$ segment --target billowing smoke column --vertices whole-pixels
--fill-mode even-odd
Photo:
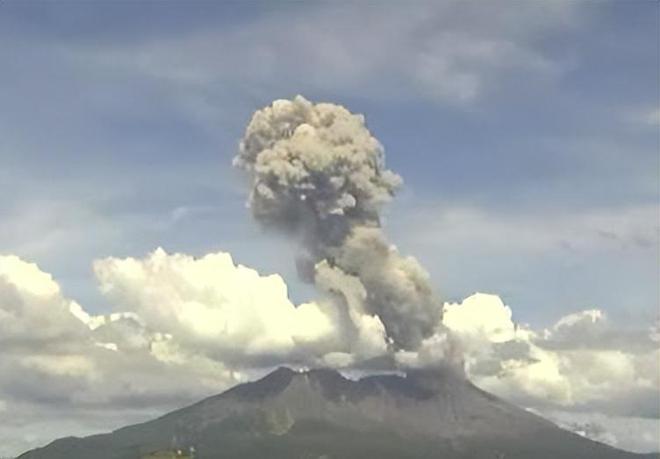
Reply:
[[[381,228],[379,212],[402,184],[401,177],[385,168],[383,147],[367,128],[363,116],[351,113],[342,106],[326,103],[313,104],[300,96],[292,100],[278,100],[255,113],[247,128],[234,164],[248,172],[252,181],[249,205],[256,219],[266,227],[280,229],[300,239],[302,252],[297,261],[300,274],[323,290],[335,293],[361,312],[379,317],[395,350],[418,348],[423,339],[433,334],[441,319],[441,305],[430,287],[427,273],[414,258],[402,256],[387,240]]]

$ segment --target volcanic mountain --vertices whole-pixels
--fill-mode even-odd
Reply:
[[[406,376],[392,375],[369,376],[358,380],[347,379],[338,372],[324,369],[301,372],[280,368],[258,381],[239,385],[221,394],[148,422],[122,428],[110,433],[81,438],[62,438],[47,446],[24,453],[19,459],[139,459],[159,451],[179,450],[190,451],[193,446],[197,459],[234,458],[294,459],[403,458],[575,459],[579,458],[620,459],[659,456],[628,453],[587,439],[560,428],[546,420],[486,393],[450,370],[410,372]]]

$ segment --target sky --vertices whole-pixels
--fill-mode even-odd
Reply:
[[[594,341],[617,335],[623,344],[607,353],[631,353],[644,360],[650,344],[636,341],[659,317],[660,178],[659,7],[655,1],[415,2],[404,6],[396,2],[105,2],[4,0],[0,7],[0,254],[5,256],[5,276],[26,311],[75,301],[91,316],[132,309],[146,315],[151,298],[121,276],[129,256],[155,288],[172,280],[152,273],[160,246],[168,263],[198,266],[183,254],[198,257],[220,252],[230,253],[234,261],[265,274],[281,274],[293,304],[315,300],[318,292],[296,278],[295,242],[257,226],[247,208],[245,177],[231,165],[252,113],[276,100],[301,95],[313,102],[333,102],[365,116],[369,130],[384,146],[388,167],[403,177],[404,187],[384,210],[383,229],[402,254],[414,255],[429,273],[431,285],[443,301],[459,304],[477,291],[499,296],[484,302],[497,314],[513,311],[513,321],[535,331],[554,330],[537,352],[568,347],[560,330],[583,319],[600,327]],[[143,410],[122,411],[110,389],[71,401],[72,386],[80,389],[80,354],[70,354],[71,371],[57,368],[61,391],[41,400],[30,390],[17,395],[15,380],[0,381],[0,405],[20,413],[0,454],[13,454],[65,433],[87,432],[124,424],[223,387],[200,383],[175,397],[167,386],[142,397]],[[652,430],[660,414],[567,402],[550,407],[538,405],[539,394],[511,395],[511,389],[485,377],[482,385],[573,425],[592,413],[608,430],[609,440],[632,449],[658,449],[657,435],[643,441],[621,431],[633,419]],[[192,371],[204,376],[221,373],[226,387],[249,372],[210,352]],[[19,351],[3,365],[52,370],[54,364],[38,351]],[[638,400],[658,400],[658,386],[646,379]],[[39,281],[58,298],[33,302]],[[54,425],[61,412],[71,412],[71,403],[81,403],[76,415]],[[193,348],[200,348],[200,329],[181,327],[171,333],[197,333]],[[225,269],[211,260],[195,269]],[[2,344],[9,352],[21,339],[16,336]],[[135,364],[117,363],[127,376]],[[21,263],[35,263],[45,278]],[[38,323],[21,324],[38,334]],[[658,378],[656,363],[646,368]]]

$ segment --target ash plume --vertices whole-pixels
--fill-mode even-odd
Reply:
[[[383,147],[367,128],[363,116],[331,103],[312,103],[299,95],[291,100],[276,100],[269,106],[255,112],[245,132],[233,164],[248,173],[251,181],[251,190],[248,203],[253,215],[264,227],[286,232],[300,240],[301,252],[296,260],[299,274],[305,280],[314,282],[318,288],[343,298],[348,308],[380,318],[394,350],[416,349],[441,326],[442,304],[432,291],[428,275],[415,258],[403,256],[388,240],[381,226],[380,212],[403,183],[397,174],[386,168]]]

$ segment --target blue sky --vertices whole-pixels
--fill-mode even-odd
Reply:
[[[654,318],[658,305],[658,208],[659,184],[658,3],[636,0],[627,2],[412,3],[364,3],[60,2],[4,2],[0,4],[0,219],[0,250],[36,262],[59,281],[67,294],[95,312],[107,308],[91,272],[92,260],[107,256],[142,256],[157,247],[199,255],[218,249],[231,252],[238,262],[285,276],[297,301],[314,294],[296,280],[289,243],[259,231],[245,208],[245,190],[230,161],[252,112],[276,99],[302,94],[312,101],[333,101],[366,115],[369,127],[385,147],[389,167],[403,176],[406,186],[387,212],[386,229],[402,251],[417,256],[433,276],[434,285],[445,299],[458,300],[477,290],[501,294],[521,321],[543,325],[576,308],[599,307],[623,322],[638,323]]]

